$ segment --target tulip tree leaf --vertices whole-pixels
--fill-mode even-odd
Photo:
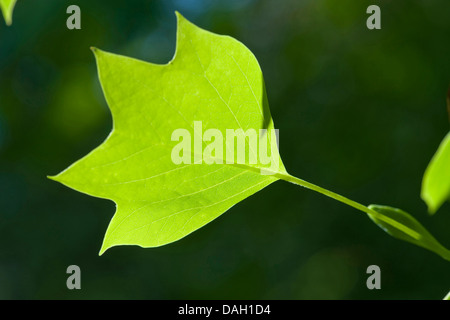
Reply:
[[[228,129],[273,128],[273,123],[268,109],[261,69],[252,53],[242,44],[231,37],[216,35],[196,27],[178,14],[177,47],[175,57],[166,65],[152,64],[94,49],[98,65],[99,77],[114,120],[113,131],[105,142],[87,156],[74,164],[54,179],[72,188],[90,195],[113,200],[117,205],[117,210],[108,228],[101,251],[116,245],[136,244],[145,247],[155,247],[180,239],[214,219],[235,204],[277,180],[274,175],[261,175],[257,165],[236,166],[225,164],[199,165],[175,165],[171,159],[171,148],[179,142],[170,141],[172,132],[179,128],[190,128],[196,120],[203,121],[203,132],[209,128],[216,128],[224,132]],[[285,172],[281,163],[280,172]]]
[[[16,1],[17,0],[0,0],[0,7],[2,11],[3,15],[7,25],[11,25],[12,23],[12,17],[13,11]]]
[[[256,59],[249,49],[233,38],[214,34],[197,27],[177,13],[178,20],[176,50],[174,58],[165,65],[153,64],[94,49],[101,85],[113,118],[113,129],[104,143],[58,175],[50,178],[76,190],[92,196],[113,200],[118,207],[109,225],[99,254],[111,247],[121,245],[137,245],[143,247],[157,247],[182,238],[218,217],[234,205],[277,180],[284,180],[318,192],[360,210],[407,235],[414,237],[416,232],[408,227],[409,221],[389,214],[385,215],[340,195],[288,174],[285,169],[279,155],[274,136],[267,134],[268,146],[275,142],[275,149],[270,152],[270,163],[259,161],[253,164],[249,158],[259,152],[249,147],[243,163],[229,162],[175,164],[171,156],[173,149],[179,142],[171,139],[173,131],[181,128],[192,129],[194,143],[193,158],[198,157],[195,141],[199,134],[195,135],[195,124],[201,122],[201,133],[213,128],[225,133],[227,129],[247,131],[273,130],[274,126],[268,105],[262,72]],[[418,239],[415,243],[441,254]],[[209,160],[222,160],[218,154]],[[278,163],[274,170],[272,163]]]
[[[421,196],[426,203],[430,214],[434,214],[446,200],[450,199],[450,131],[441,143],[437,151],[430,162],[426,170],[423,178]]]

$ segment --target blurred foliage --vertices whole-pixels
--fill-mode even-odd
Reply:
[[[111,118],[99,86],[91,46],[153,62],[165,63],[172,58],[175,45],[175,9],[203,28],[239,39],[254,52],[264,72],[270,107],[276,125],[280,130],[281,151],[286,166],[293,174],[364,203],[381,203],[401,208],[415,216],[445,245],[450,245],[450,206],[447,202],[440,210],[441,214],[431,218],[426,215],[426,207],[419,196],[422,176],[427,165],[449,127],[445,104],[445,94],[450,81],[449,2],[445,0],[386,1],[381,3],[382,30],[366,29],[366,9],[373,1],[350,0],[218,1],[183,0],[77,1],[82,13],[82,30],[67,30],[65,8],[73,2],[60,0],[34,1],[17,1],[12,27],[0,24],[0,258],[0,299],[92,298],[175,299],[228,298],[273,299],[442,299],[450,285],[449,264],[435,254],[394,239],[383,233],[361,213],[322,196],[286,183],[276,183],[234,207],[218,219],[181,241],[156,249],[129,247],[114,248],[101,257],[97,256],[105,230],[115,210],[113,203],[85,196],[46,179],[46,175],[55,174],[102,142],[111,130]],[[82,291],[69,291],[66,287],[66,267],[72,264],[80,265],[82,272]],[[366,288],[366,267],[379,264],[382,274],[382,290],[371,291]]]

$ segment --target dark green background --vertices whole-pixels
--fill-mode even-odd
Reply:
[[[56,174],[87,153],[105,139],[111,128],[111,118],[98,83],[94,58],[89,46],[154,62],[164,63],[171,59],[175,48],[176,10],[199,26],[216,33],[231,35],[246,44],[257,57],[264,73],[272,115],[280,133],[281,155],[290,173],[349,197],[364,204],[377,203],[401,208],[418,218],[443,244],[450,246],[450,206],[447,202],[434,217],[429,217],[419,195],[423,172],[449,127],[444,98],[450,81],[450,4],[448,0],[363,1],[359,0],[259,1],[243,0],[211,1],[112,1],[18,0],[11,28],[0,22],[0,299],[86,298],[185,299],[247,298],[253,299],[442,299],[450,288],[450,263],[423,249],[389,237],[360,212],[323,196],[285,182],[277,182],[235,206],[215,221],[180,241],[160,248],[116,247],[99,258],[98,254],[104,233],[115,209],[113,202],[88,197],[47,179],[46,175]],[[72,264],[81,266],[83,290],[71,291],[66,288],[66,268]],[[369,291],[366,287],[366,268],[372,264],[380,265],[382,275],[382,290]],[[383,30],[368,31],[366,8],[371,4],[381,5]],[[80,5],[82,13],[82,30],[69,31],[66,26],[68,4]]]

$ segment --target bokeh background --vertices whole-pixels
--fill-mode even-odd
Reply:
[[[450,3],[446,0],[369,1],[357,0],[291,0],[275,1],[237,0],[109,1],[18,0],[11,28],[0,22],[0,299],[442,299],[450,288],[450,264],[431,252],[392,238],[379,229],[362,213],[328,198],[285,182],[277,182],[235,206],[215,221],[180,241],[160,248],[116,247],[98,257],[102,239],[116,206],[110,201],[93,198],[69,189],[45,177],[59,172],[101,143],[111,130],[111,118],[97,79],[95,62],[90,46],[152,62],[165,63],[171,59],[175,49],[176,9],[197,25],[216,33],[231,35],[246,44],[258,58],[264,74],[273,118],[280,131],[281,154],[290,173],[366,204],[375,203],[399,207],[415,216],[446,246],[450,246],[450,206],[447,202],[433,218],[427,215],[425,205],[419,197],[423,172],[449,127],[444,97],[450,82]],[[66,268],[73,263],[81,267],[82,290],[69,291],[66,287]],[[381,5],[383,30],[368,31],[366,9],[371,4]],[[382,289],[371,291],[366,288],[366,267],[379,264],[382,274]],[[66,9],[69,4],[79,4],[82,14],[82,30],[68,30]]]

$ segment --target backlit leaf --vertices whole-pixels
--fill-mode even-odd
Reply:
[[[385,217],[392,219],[394,223],[386,223],[386,220],[381,220],[376,216],[368,214],[371,219],[381,228],[389,234],[394,237],[414,244],[425,248],[438,254],[447,260],[450,260],[450,251],[441,245],[418,221],[409,214],[399,209],[386,206],[370,205],[369,208],[381,214]]]
[[[12,17],[13,11],[16,1],[17,0],[0,0],[0,7],[2,11],[3,15],[7,25],[11,25],[12,23]]]
[[[421,196],[428,206],[429,213],[434,214],[446,200],[450,199],[450,131],[441,143],[437,151],[433,157],[425,172],[423,179],[422,186]]]
[[[95,49],[100,80],[114,120],[113,131],[105,142],[95,150],[60,174],[54,179],[70,187],[93,196],[110,199],[117,203],[117,211],[108,228],[101,252],[112,246],[134,244],[144,247],[155,247],[180,239],[214,219],[235,204],[277,180],[274,175],[261,175],[260,170],[264,165],[236,165],[222,164],[200,165],[175,165],[171,159],[171,150],[178,142],[170,141],[173,131],[180,128],[191,129],[195,121],[203,121],[203,132],[209,128],[216,128],[223,132],[227,129],[272,129],[273,124],[267,104],[262,74],[257,61],[251,52],[241,43],[231,37],[214,34],[196,27],[178,14],[177,48],[175,57],[167,65],[158,65],[144,62]],[[277,151],[272,157],[279,159],[279,172],[285,172]]]

